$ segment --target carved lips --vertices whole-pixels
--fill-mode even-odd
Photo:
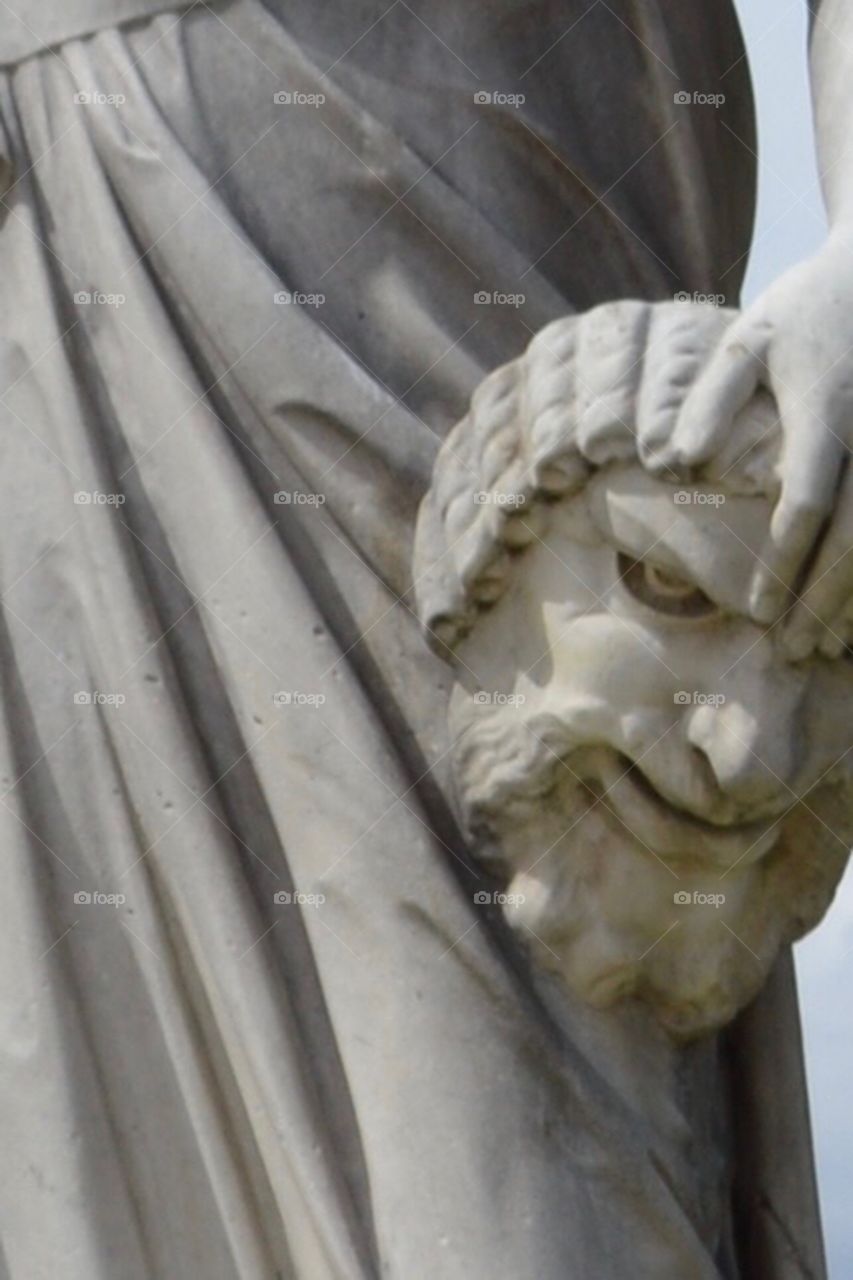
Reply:
[[[768,853],[778,838],[783,815],[779,814],[747,822],[711,821],[673,803],[661,795],[641,768],[617,752],[608,749],[598,754],[598,779],[584,779],[599,796],[601,803],[639,842],[657,855],[707,861],[725,871],[736,862],[756,862]]]

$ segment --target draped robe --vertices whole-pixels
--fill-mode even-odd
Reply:
[[[674,1052],[640,1011],[592,1016],[535,973],[500,921],[473,904],[482,876],[455,818],[444,716],[449,674],[424,646],[411,608],[409,557],[413,519],[440,441],[481,379],[553,318],[615,298],[722,293],[735,304],[752,226],[754,133],[748,76],[733,11],[724,2],[518,3],[250,0],[194,5],[13,0],[0,46],[5,191],[0,245],[2,425],[0,580],[3,927],[0,937],[0,1274],[15,1280],[225,1280],[518,1277],[769,1280],[821,1274],[795,1004],[787,962],[734,1033]],[[678,91],[726,94],[723,107],[678,108]],[[519,306],[478,304],[480,292],[525,295]],[[524,96],[524,102],[476,102],[477,92]]]

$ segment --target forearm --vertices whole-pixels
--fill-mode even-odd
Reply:
[[[853,234],[853,4],[848,0],[810,0],[811,19],[810,36],[810,55],[812,94],[814,106],[819,168],[831,228]]]

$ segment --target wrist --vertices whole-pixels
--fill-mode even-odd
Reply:
[[[842,251],[853,259],[853,209],[848,213],[847,211],[831,220],[826,241],[822,247],[835,251]]]

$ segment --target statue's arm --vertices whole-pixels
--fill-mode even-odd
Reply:
[[[853,8],[848,0],[810,0],[810,64],[819,167],[830,224],[853,226]]]
[[[686,469],[716,455],[730,435],[736,415],[762,385],[774,394],[784,434],[780,492],[769,539],[755,565],[751,605],[757,621],[769,623],[785,617],[782,633],[791,657],[803,658],[819,647],[829,655],[853,640],[853,468],[849,465],[853,440],[853,3],[849,0],[810,0],[810,62],[821,186],[827,206],[830,234],[815,254],[780,277],[746,309],[729,331],[688,397],[662,460],[669,466]],[[806,564],[809,568],[805,587],[799,584]],[[800,601],[793,604],[793,588],[799,588]]]

